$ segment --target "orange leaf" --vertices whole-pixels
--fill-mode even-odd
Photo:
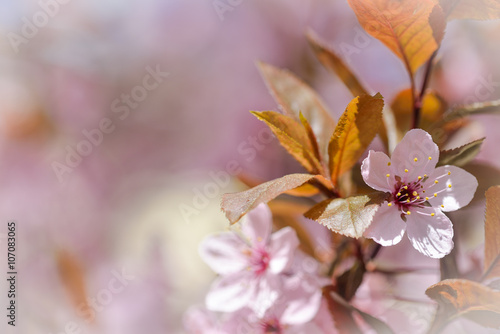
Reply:
[[[459,19],[491,20],[500,18],[500,1],[496,0],[440,0],[439,2],[445,13],[448,20]]]
[[[328,70],[337,75],[349,90],[353,96],[366,95],[368,94],[367,90],[361,84],[356,76],[352,71],[335,52],[331,50],[316,36],[311,31],[307,35],[308,40],[316,55],[319,60]]]
[[[269,111],[265,111],[261,112],[251,111],[256,117],[266,123],[277,137],[283,147],[309,172],[313,174],[320,174],[324,172],[322,166],[316,157],[316,149],[311,142],[314,138],[310,139],[307,131],[300,122],[297,121],[293,118],[277,112]]]
[[[70,297],[73,303],[76,308],[85,307],[89,307],[87,300],[87,296],[83,270],[80,264],[76,258],[66,251],[62,250],[56,253],[56,259],[60,278],[66,291]]]
[[[318,175],[316,176],[308,174],[290,174],[275,180],[269,181],[251,189],[237,193],[223,194],[221,207],[231,224],[236,223],[241,217],[260,204],[268,202],[287,191],[298,187],[315,178],[326,181],[322,176]]]
[[[444,312],[449,317],[460,316],[464,316],[485,326],[492,327],[500,326],[500,292],[479,283],[463,279],[448,279],[431,286],[426,290],[426,294],[438,303]]]
[[[326,156],[328,141],[336,124],[321,99],[313,89],[287,70],[282,70],[267,64],[261,62],[258,65],[262,75],[272,95],[287,115],[299,119],[299,114],[301,111],[305,118],[309,121],[318,141],[320,153]]]
[[[391,103],[391,107],[396,121],[396,127],[398,131],[398,139],[401,140],[404,135],[411,128],[411,124],[413,113],[413,107],[412,94],[410,89],[404,89],[398,93]],[[447,108],[446,102],[438,95],[433,91],[427,91],[422,100],[421,115],[420,125],[422,129],[428,129],[441,119]]]
[[[365,95],[354,98],[348,105],[345,111],[339,120],[329,145],[329,166],[333,185],[337,184],[338,177],[353,167],[376,135],[382,122],[382,112],[384,104],[382,96],[379,93],[374,96]]]
[[[348,0],[361,25],[368,33],[382,42],[397,56],[403,61],[409,72],[413,74],[423,63],[427,61],[438,47],[444,34],[445,20],[441,7],[435,4],[433,0],[402,0],[398,1],[386,0]]]
[[[484,272],[484,278],[486,279],[496,277],[500,277],[500,186],[496,186],[488,189],[486,193],[486,208],[485,231],[485,249]]]

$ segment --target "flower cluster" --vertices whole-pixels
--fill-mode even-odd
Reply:
[[[206,307],[190,309],[185,318],[186,328],[192,333],[216,333],[223,334],[246,333],[301,333],[305,331],[309,333],[322,333],[314,322],[320,308],[323,282],[315,273],[307,270],[300,265],[307,256],[297,249],[299,241],[295,231],[290,227],[285,227],[272,234],[272,216],[268,207],[262,204],[248,214],[245,220],[241,222],[239,231],[232,230],[207,237],[200,246],[200,254],[203,259],[218,275],[206,297]],[[221,312],[218,317],[214,312]]]

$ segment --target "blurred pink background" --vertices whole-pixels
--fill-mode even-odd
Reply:
[[[252,177],[265,180],[302,170],[274,140],[264,145],[257,139],[264,127],[248,110],[278,110],[254,64],[259,60],[291,70],[319,91],[336,120],[352,97],[339,80],[323,69],[311,51],[304,36],[310,28],[337,50],[373,92],[381,91],[387,102],[409,83],[402,65],[381,43],[371,38],[353,53],[343,52],[353,46],[361,31],[354,15],[344,0],[210,1],[179,0],[25,1],[0,1],[0,30],[4,36],[0,43],[0,233],[5,236],[8,219],[18,223],[19,305],[19,333],[64,333],[72,323],[89,333],[183,333],[181,318],[188,306],[201,303],[214,274],[201,261],[196,250],[201,239],[210,232],[222,230],[229,225],[218,208],[221,194],[242,189],[241,183],[221,177],[231,161]],[[449,23],[440,55],[441,65],[431,84],[450,104],[500,98],[499,22],[456,21]],[[492,115],[475,117],[466,133],[456,135],[448,144],[453,147],[487,135],[479,160],[500,168],[498,151],[500,116]],[[77,306],[85,297],[96,299],[95,319],[88,323]],[[118,275],[128,277],[119,293],[110,292],[109,283]],[[480,228],[469,249],[481,247]],[[25,22],[39,20],[34,30]],[[157,78],[155,88],[145,89],[145,79],[151,86]],[[90,142],[84,133],[93,133],[94,144]],[[128,105],[123,94],[133,95]],[[490,88],[477,89],[486,81]]]

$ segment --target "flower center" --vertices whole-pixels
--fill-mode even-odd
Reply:
[[[262,275],[267,269],[269,267],[270,257],[268,253],[265,249],[261,247],[258,247],[253,249],[251,253],[249,263],[250,261],[250,270],[251,270],[258,276]]]
[[[279,322],[278,318],[273,317],[264,321],[261,323],[262,333],[265,334],[275,333],[279,334],[283,333],[283,328]]]

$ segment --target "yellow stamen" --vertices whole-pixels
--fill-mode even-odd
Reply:
[[[449,183],[448,188],[451,188],[453,186],[450,184]]]
[[[427,174],[424,174],[424,177],[427,177]]]
[[[441,205],[442,208],[444,208],[444,205]]]
[[[406,190],[408,189],[408,186],[406,186],[402,187]]]
[[[390,177],[390,174],[386,174],[386,177]]]
[[[429,197],[425,197],[426,200],[429,200]]]
[[[448,175],[451,175],[451,171],[448,171]]]
[[[406,202],[409,203],[410,201],[410,199],[407,199]]]
[[[418,176],[418,180],[421,180],[423,178],[420,176]]]
[[[401,194],[399,191],[397,194],[398,197],[402,195]]]
[[[417,196],[419,194],[415,191],[411,194],[413,194],[413,196]]]
[[[432,160],[432,157],[430,156],[427,158],[430,160]]]
[[[431,216],[434,217],[435,215],[435,213],[431,213]]]
[[[410,215],[412,213],[409,211],[407,211],[407,215]]]
[[[437,180],[435,180],[435,184],[438,184],[440,182]]]
[[[392,203],[388,203],[388,206],[391,207],[392,205]]]
[[[418,160],[418,158],[415,157],[414,160],[416,163]]]
[[[405,173],[408,173],[410,171],[407,169],[405,169]]]
[[[420,199],[420,196],[415,197],[418,199],[416,200]]]
[[[391,166],[391,162],[389,162],[388,161],[387,166]]]
[[[437,193],[434,193],[434,197],[437,197]]]

